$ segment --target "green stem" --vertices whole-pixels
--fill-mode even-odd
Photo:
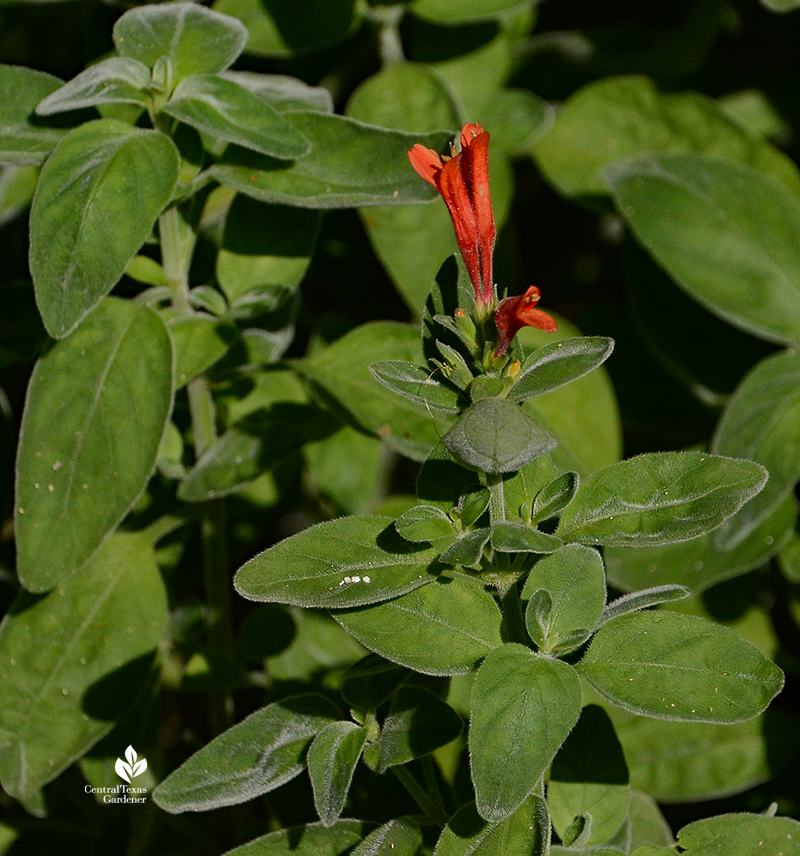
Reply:
[[[390,767],[393,772],[425,814],[443,828],[448,823],[448,818],[444,812],[421,786],[410,772],[402,765]]]
[[[444,814],[444,804],[438,780],[435,762],[432,755],[427,755],[422,758],[422,766],[426,785],[431,798]]]
[[[488,474],[487,472],[486,477],[487,486],[490,491],[490,521],[492,525],[506,520],[506,513],[504,493],[504,487],[502,474]]]
[[[509,641],[527,644],[527,636],[518,585],[515,583],[509,586],[502,598],[502,612]]]

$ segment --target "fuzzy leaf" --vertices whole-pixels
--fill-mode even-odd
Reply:
[[[345,803],[355,769],[367,738],[366,729],[352,722],[340,721],[329,724],[317,734],[308,752],[307,759],[308,770],[313,789],[315,805],[323,826],[330,827],[337,822]]]
[[[36,107],[36,113],[41,116],[112,103],[138,104],[143,107],[147,105],[149,98],[147,90],[151,83],[151,75],[149,69],[142,63],[134,59],[123,57],[112,57],[91,66],[42,100]]]

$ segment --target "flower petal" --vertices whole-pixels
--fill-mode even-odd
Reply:
[[[421,177],[438,189],[439,187],[436,179],[443,166],[441,157],[438,153],[431,149],[427,148],[420,144],[416,144],[408,153],[409,160],[416,171]]]

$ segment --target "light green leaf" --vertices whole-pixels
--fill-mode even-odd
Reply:
[[[222,856],[342,856],[346,853],[350,854],[353,847],[360,842],[371,825],[361,820],[345,819],[337,821],[332,827],[327,827],[320,823],[309,824],[285,829],[262,836],[226,852]]]
[[[633,592],[615,599],[605,607],[596,628],[623,615],[630,614],[651,607],[685,599],[692,594],[691,590],[683,586],[673,585],[666,585]]]
[[[220,73],[221,77],[234,81],[270,103],[281,112],[296,110],[311,109],[329,113],[333,112],[333,100],[329,89],[321,86],[311,86],[296,78],[285,75],[226,70]]]
[[[232,322],[200,313],[177,317],[171,320],[168,325],[173,339],[175,354],[175,388],[181,387],[194,377],[203,372],[219,360],[227,352],[237,335],[236,327]]]
[[[554,479],[539,490],[535,497],[531,510],[531,516],[534,523],[546,520],[558,514],[572,500],[579,484],[579,477],[577,473],[567,472]]]
[[[258,0],[216,0],[214,8],[220,12],[235,16],[245,24],[248,30],[247,53],[267,57],[289,57],[311,51],[342,40],[357,24],[360,19],[360,8],[356,8],[355,0],[307,0],[303,7],[303,14],[298,14],[297,6],[290,0],[271,0],[268,6]]]
[[[41,599],[23,596],[0,624],[0,778],[7,793],[17,798],[28,799],[82,755],[112,728],[143,688],[154,653],[167,623],[167,603],[163,583],[148,539],[139,534],[119,534],[108,540],[81,572]]]
[[[289,160],[308,154],[311,144],[295,126],[265,100],[232,80],[212,74],[191,76],[180,82],[162,110],[169,115],[203,132],[220,139],[281,160]]]
[[[376,380],[388,389],[412,401],[434,409],[453,414],[458,413],[466,402],[460,395],[456,388],[440,381],[436,373],[425,367],[416,365],[407,361],[385,361],[372,364],[368,369]]]
[[[714,535],[714,541],[723,550],[731,549],[746,537],[792,492],[800,474],[800,355],[792,350],[768,357],[755,366],[745,377],[727,403],[711,443],[712,453],[753,460],[765,467],[770,475],[764,490],[734,517],[725,522]]]
[[[38,361],[29,385],[18,450],[15,527],[18,575],[29,591],[45,592],[74,573],[123,519],[145,487],[155,464],[157,451],[172,406],[172,356],[170,338],[159,316],[141,304],[108,298],[84,322],[70,338],[54,346]]]
[[[491,535],[491,529],[487,527],[482,527],[461,535],[458,539],[440,554],[440,561],[445,564],[458,565],[469,568],[479,568],[483,550]]]
[[[299,362],[296,366],[298,373],[312,384],[327,403],[331,398],[354,417],[362,427],[376,434],[394,448],[414,460],[424,460],[446,430],[449,421],[446,416],[404,399],[382,387],[369,372],[368,366],[382,359],[395,359],[421,363],[419,332],[414,326],[391,322],[370,322],[354,329],[328,347]]]
[[[409,134],[380,128],[340,116],[312,111],[297,111],[284,114],[312,144],[311,153],[290,164],[231,145],[208,174],[220,183],[261,201],[324,209],[423,201],[433,198],[435,191],[418,177],[408,163],[407,152],[416,142],[438,150],[449,140],[449,133]]]
[[[680,153],[695,152],[739,162],[781,182],[796,195],[800,195],[800,175],[791,160],[760,136],[749,132],[730,117],[718,102],[696,92],[660,94],[651,80],[643,76],[608,77],[589,84],[570,97],[559,113],[551,130],[534,144],[534,152],[538,163],[548,180],[562,193],[568,196],[607,195],[608,189],[603,179],[604,170],[611,165],[640,154],[668,152]]]
[[[601,844],[613,837],[628,815],[630,799],[630,788],[625,756],[610,719],[603,709],[595,705],[589,705],[583,709],[578,724],[556,756],[552,766],[547,795],[554,828],[562,839],[575,818],[585,813],[591,814],[591,831],[584,844]]]
[[[68,132],[64,127],[50,127],[46,124],[32,121],[37,104],[61,86],[63,82],[59,78],[30,68],[7,65],[0,65],[0,162],[24,165],[38,165],[44,161],[62,137]]]
[[[139,104],[143,107],[148,104],[149,96],[147,90],[151,83],[151,75],[147,66],[137,60],[124,57],[112,57],[101,61],[90,67],[43,99],[36,107],[36,114],[42,116],[73,110],[113,103]]]
[[[440,509],[434,506],[420,505],[410,509],[395,521],[395,527],[400,535],[406,540],[414,542],[429,542],[441,538],[454,535],[453,521]]]
[[[638,239],[677,283],[698,301],[730,323],[767,340],[790,344],[800,342],[800,248],[794,238],[800,229],[800,200],[783,186],[753,169],[732,162],[697,154],[659,154],[622,162],[608,171],[606,176],[619,209]]]
[[[510,643],[497,648],[488,655],[479,670],[472,692],[472,713],[469,737],[471,769],[479,815],[493,823],[504,820],[520,806],[532,791],[580,716],[581,700],[580,682],[574,669],[561,661],[540,657],[518,644]]]
[[[453,24],[484,20],[493,17],[506,10],[519,5],[519,0],[462,0],[458,4],[454,4],[448,0],[413,0],[410,7],[414,14],[431,22],[449,25]]]
[[[546,132],[552,124],[556,114],[555,108],[528,90],[515,88],[498,90],[494,97],[488,100],[480,114],[483,127],[491,132],[492,145],[509,156],[529,155],[531,145]]]
[[[548,856],[550,840],[550,820],[546,803],[537,796],[530,796],[514,813],[499,823],[489,823],[479,815],[474,804],[470,803],[459,810],[444,829],[434,851],[434,856]]]
[[[716,723],[734,723],[749,720],[764,710],[783,685],[783,673],[755,648],[727,628],[701,618],[665,611],[654,611],[623,616],[604,625],[595,636],[578,669],[604,697],[624,710],[660,719]]]
[[[191,1],[161,5],[146,5],[129,10],[116,21],[113,31],[114,43],[120,56],[137,59],[152,69],[159,57],[168,57],[171,66],[173,84],[194,75],[219,72],[229,67],[241,53],[247,39],[247,29],[238,19],[215,12]]]
[[[303,277],[311,260],[320,224],[320,213],[293,207],[263,204],[244,195],[236,195],[228,211],[222,241],[216,264],[217,279],[228,300],[232,303],[261,295],[278,287],[295,288]]]
[[[432,566],[438,552],[430,547],[415,545],[401,538],[396,532],[391,518],[380,516],[343,518],[318,524],[276,544],[249,561],[237,572],[234,582],[237,591],[247,599],[329,608],[340,608],[375,603],[410,591],[435,579]]]
[[[324,697],[312,693],[286,698],[260,709],[218,736],[195,753],[159,785],[153,793],[153,799],[159,807],[172,814],[188,811],[204,811],[245,802],[281,786],[299,774],[305,766],[305,755],[312,738],[331,723],[339,720],[339,714],[335,706]]]
[[[502,643],[500,634],[501,614],[493,598],[475,583],[457,578],[451,580],[441,579],[384,603],[332,614],[343,628],[366,647],[391,661],[426,674],[437,675],[466,674],[474,668],[477,662]]]
[[[552,553],[562,547],[563,543],[558,539],[531,526],[510,521],[499,521],[492,526],[492,547],[499,552],[515,552]]]
[[[629,817],[631,828],[631,848],[634,849],[642,844],[649,844],[655,847],[669,847],[674,845],[674,837],[670,826],[653,797],[648,794],[638,790],[632,789],[631,794]]]
[[[536,563],[528,576],[522,594],[523,600],[531,599],[536,591],[544,590],[549,594],[552,602],[545,650],[549,651],[579,629],[593,630],[603,611],[606,597],[605,577],[602,559],[596,550],[582,545],[574,544],[562,547]],[[526,615],[526,623],[534,618]]]
[[[763,488],[768,473],[758,464],[699,452],[665,453],[640,455],[593,473],[579,487],[573,499],[563,512],[556,533],[561,539],[617,546],[651,546],[686,540],[711,531]]]
[[[129,262],[150,234],[156,219],[169,202],[178,178],[179,156],[171,139],[160,132],[135,128],[118,120],[102,119],[81,125],[62,139],[43,169],[31,211],[30,265],[38,303],[47,331],[57,339],[67,335],[119,280]]]
[[[367,729],[352,722],[340,721],[327,725],[315,738],[308,752],[307,759],[308,770],[313,789],[315,806],[324,826],[331,827],[337,822],[345,803],[355,769],[367,738]]]
[[[678,845],[690,856],[715,856],[723,853],[727,856],[750,856],[755,853],[770,853],[776,856],[796,856],[800,850],[798,843],[800,839],[800,821],[786,817],[769,817],[762,815],[742,814],[725,814],[697,821],[681,829],[678,834]]]
[[[375,830],[353,850],[351,856],[416,856],[422,844],[422,833],[414,818],[394,818]]]

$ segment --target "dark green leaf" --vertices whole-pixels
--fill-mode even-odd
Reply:
[[[311,86],[296,78],[278,74],[263,74],[251,72],[225,70],[219,75],[240,84],[270,103],[281,112],[306,109],[312,109],[322,112],[333,113],[333,100],[329,90],[321,86]]]
[[[28,68],[0,64],[0,162],[37,165],[43,162],[66,132],[65,128],[51,127],[35,119],[34,112],[37,104],[62,85],[63,81],[51,75]]]
[[[129,10],[117,20],[113,30],[114,43],[120,56],[137,59],[152,69],[159,57],[167,57],[171,63],[173,84],[193,75],[219,72],[229,67],[241,53],[247,39],[247,30],[240,20],[189,2],[161,5],[147,5]]]
[[[491,500],[491,493],[487,487],[478,486],[463,492],[459,495],[458,505],[461,521],[463,526],[472,526],[488,508]]]
[[[654,611],[623,616],[608,623],[597,633],[578,668],[600,693],[615,705],[639,715],[672,720],[719,723],[745,722],[764,710],[783,685],[783,673],[754,647],[727,628],[701,618],[665,611]]]
[[[715,432],[710,448],[713,453],[756,461],[769,471],[769,479],[763,491],[734,517],[725,522],[714,535],[714,541],[724,551],[739,543],[759,525],[792,491],[800,475],[800,356],[793,350],[768,357],[748,373],[728,402]]]
[[[286,539],[253,558],[237,572],[234,582],[238,592],[249,599],[328,608],[341,608],[373,603],[408,592],[435,579],[432,564],[438,553],[431,548],[414,545],[403,539],[396,532],[391,518],[381,516],[341,518],[319,524]]]
[[[170,338],[159,316],[141,304],[108,298],[66,340],[55,345],[37,364],[29,385],[18,450],[15,528],[19,578],[30,591],[45,591],[69,577],[90,556],[127,513],[145,487],[155,464],[157,452],[172,405],[172,356]]]
[[[618,598],[607,605],[604,610],[597,626],[624,615],[639,611],[646,608],[683,599],[691,595],[692,591],[684,586],[672,585],[666,585],[631,593]]]
[[[179,155],[170,138],[160,132],[135,128],[118,120],[102,119],[81,125],[62,139],[43,169],[31,211],[30,265],[38,303],[47,330],[55,338],[65,337],[120,279],[126,266],[150,234],[155,221],[170,200],[178,178]]]
[[[218,736],[194,754],[158,786],[153,793],[153,799],[159,807],[173,814],[189,811],[204,811],[245,802],[279,787],[299,774],[304,769],[306,752],[313,737],[331,723],[339,720],[339,713],[333,704],[321,695],[308,694],[289,697],[260,709]]]
[[[510,400],[521,402],[533,397],[545,394],[568,384],[592,371],[599,366],[611,355],[614,345],[613,340],[603,337],[586,337],[578,336],[544,346],[530,354],[523,362],[515,384],[509,395]]]
[[[484,127],[491,130],[492,146],[510,156],[529,155],[531,145],[549,129],[556,114],[554,107],[528,90],[516,89],[500,89],[485,105],[481,115],[481,121]]]
[[[123,57],[111,57],[92,66],[50,94],[36,106],[36,114],[42,116],[73,110],[113,103],[139,104],[143,107],[147,105],[149,98],[147,90],[151,83],[151,75],[149,69],[142,63],[134,59]]]
[[[483,550],[491,535],[491,528],[483,527],[462,535],[441,554],[440,559],[442,563],[471,567],[479,565]]]
[[[111,537],[81,571],[42,599],[21,597],[0,625],[0,732],[3,736],[0,751],[0,778],[7,794],[27,800],[111,730],[142,689],[167,621],[167,603],[163,583],[148,539],[136,534],[124,534]]]
[[[453,414],[458,413],[463,405],[463,401],[457,389],[439,381],[436,372],[432,372],[427,368],[405,361],[388,361],[374,364],[369,367],[370,372],[383,386],[408,399],[434,409]]]
[[[428,542],[449,536],[453,536],[454,528],[451,519],[441,510],[433,506],[419,505],[404,513],[395,523],[395,527],[400,535],[406,540],[414,542]]]
[[[373,654],[369,654],[349,669],[343,679],[341,690],[342,696],[348,704],[361,710],[374,711],[387,700],[402,682],[406,680],[411,673],[406,669],[383,659]]]
[[[479,586],[470,581],[454,579],[436,581],[388,602],[332,614],[344,629],[369,649],[392,661],[425,674],[438,675],[464,674],[472,670],[477,662],[502,643],[500,634],[501,614],[493,598]]]
[[[476,477],[474,472],[468,470],[454,461],[441,441],[433,449],[421,468],[417,481],[417,492],[421,502],[438,508],[448,514],[458,503],[463,492],[472,489],[475,485]]]
[[[559,539],[553,536],[525,524],[506,521],[501,521],[494,524],[491,531],[492,546],[495,550],[506,553],[513,552],[551,553],[564,545]]]
[[[550,820],[546,803],[537,796],[531,796],[512,814],[500,823],[489,823],[479,815],[474,804],[470,803],[459,810],[444,829],[435,848],[434,856],[548,856],[550,840]]]
[[[374,750],[374,768],[379,774],[392,766],[405,763],[428,754],[458,737],[462,729],[461,719],[453,709],[431,692],[420,687],[401,687],[394,693],[389,711],[381,726],[381,732]],[[372,765],[372,761],[368,756],[367,761]]]
[[[367,738],[366,729],[352,722],[340,721],[329,724],[317,735],[308,751],[307,763],[314,794],[314,802],[322,823],[325,827],[331,827],[337,822],[345,803],[355,769]]]
[[[725,814],[697,821],[681,829],[678,834],[678,845],[690,856],[715,856],[723,853],[727,856],[749,856],[756,853],[770,853],[776,856],[795,856],[798,852],[798,839],[800,835],[800,821],[786,817],[769,817],[761,815],[743,814]]]
[[[222,184],[257,199],[303,207],[323,209],[423,201],[433,198],[433,189],[418,177],[410,167],[406,153],[416,142],[438,150],[448,141],[449,134],[411,134],[383,129],[340,116],[312,111],[297,111],[284,114],[312,144],[312,152],[291,164],[231,145],[209,174]]]
[[[351,856],[416,856],[422,844],[422,834],[418,825],[413,818],[397,818],[386,823],[374,831],[352,851]]]
[[[433,22],[450,25],[492,18],[502,12],[519,5],[517,0],[463,0],[455,5],[447,0],[415,0],[410,4],[414,14]]]
[[[513,519],[520,519],[527,524],[532,518],[531,512],[536,498],[542,490],[561,474],[560,468],[555,465],[550,455],[546,454],[537,458],[509,477],[505,477],[503,486],[507,512]]]
[[[168,326],[173,339],[175,354],[175,388],[181,387],[194,377],[203,372],[219,360],[228,350],[237,335],[236,327],[232,322],[203,314],[197,313],[172,319]]]
[[[591,830],[583,844],[602,844],[612,837],[626,819],[629,810],[630,788],[625,756],[610,719],[603,709],[596,705],[588,705],[582,711],[580,720],[553,761],[547,795],[554,828],[562,839],[575,818],[585,813],[591,814]]]
[[[478,672],[472,695],[472,715],[469,736],[471,771],[480,815],[491,822],[503,821],[520,806],[532,791],[580,716],[581,700],[580,682],[574,669],[561,661],[540,657],[519,644],[511,643],[498,648],[488,655]]]
[[[518,470],[533,459],[554,448],[557,444],[556,438],[541,427],[517,405],[505,400],[496,398],[485,398],[474,403],[461,414],[451,429],[443,439],[444,444],[456,460],[471,468],[490,473],[503,473]]]
[[[567,472],[547,484],[536,494],[531,511],[532,522],[540,522],[556,515],[571,501],[579,485],[579,477],[577,473]]]
[[[308,154],[311,144],[294,125],[266,101],[234,81],[214,74],[193,75],[180,82],[162,111],[202,132],[220,139],[278,159],[289,160]]]
[[[475,310],[475,294],[464,262],[460,253],[455,253],[447,258],[438,270],[428,294],[425,304],[422,321],[423,349],[425,360],[441,360],[441,347],[444,343],[458,351],[464,346],[463,334],[455,324],[457,314],[466,319],[471,318]],[[443,326],[443,321],[447,321],[447,326]]]
[[[609,171],[607,176],[618,207],[639,240],[686,292],[730,323],[767,340],[791,344],[800,341],[800,248],[794,238],[800,229],[800,202],[789,190],[755,170],[732,162],[695,154],[660,154],[623,162]]]
[[[665,453],[641,455],[610,466],[591,475],[580,485],[573,499],[563,512],[556,534],[562,539],[618,546],[647,546],[687,540],[711,531],[763,488],[768,473],[760,466],[750,462],[696,452]]]
[[[225,852],[224,856],[342,856],[346,853],[351,853],[354,846],[360,842],[371,825],[361,820],[345,819],[337,821],[332,827],[326,827],[321,823],[316,823],[293,827],[264,835],[234,849]]]

